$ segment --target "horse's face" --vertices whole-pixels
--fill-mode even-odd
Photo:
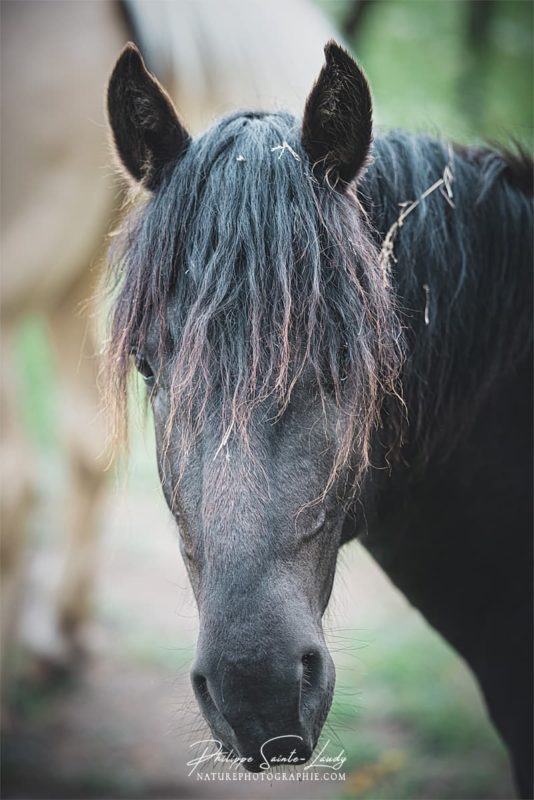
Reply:
[[[162,89],[146,71],[137,52],[130,46],[120,58],[109,84],[108,106],[116,147],[126,170],[154,194],[127,258],[124,288],[116,304],[112,339],[118,340],[116,363],[127,363],[132,350],[152,396],[161,484],[180,531],[180,543],[200,612],[200,635],[192,679],[198,702],[216,738],[244,758],[248,769],[258,769],[278,757],[301,763],[310,758],[329,709],[334,685],[334,667],[324,641],[321,620],[330,595],[344,516],[344,502],[355,454],[363,462],[381,388],[388,376],[377,368],[384,336],[374,336],[375,328],[386,331],[387,295],[383,278],[372,280],[374,247],[341,219],[358,220],[357,203],[345,201],[343,191],[367,159],[371,134],[371,102],[365,78],[346,52],[329,44],[327,62],[307,102],[301,134],[288,116],[238,115],[220,123],[215,133],[191,142]],[[314,188],[325,185],[321,209]],[[353,264],[369,261],[364,271]],[[305,163],[314,165],[314,179]]]
[[[326,426],[323,408],[306,382],[295,388],[290,406],[275,423],[275,409],[260,409],[253,422],[248,448],[233,439],[221,445],[220,416],[215,406],[209,415],[209,421],[183,465],[173,454],[181,451],[179,424],[172,432],[168,448],[164,443],[169,407],[164,387],[154,393],[153,402],[161,478],[169,506],[173,509],[180,533],[180,545],[197,601],[200,618],[200,632],[192,679],[197,701],[216,738],[258,767],[263,743],[277,739],[264,749],[266,755],[281,756],[295,749],[297,758],[305,760],[310,756],[328,712],[334,686],[334,667],[324,641],[321,621],[331,590],[343,516],[334,487],[324,499],[321,494],[328,478],[329,434],[335,429],[333,418]],[[180,487],[174,498],[172,487]]]

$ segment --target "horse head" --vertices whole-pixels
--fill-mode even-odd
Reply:
[[[114,252],[118,289],[112,316],[111,349],[113,392],[122,398],[132,361],[146,381],[154,418],[161,485],[179,531],[180,545],[199,609],[200,631],[192,681],[198,703],[215,737],[254,771],[282,758],[303,764],[311,755],[329,711],[336,675],[325,641],[321,621],[330,596],[347,507],[353,501],[369,463],[370,443],[385,392],[393,391],[399,364],[399,325],[357,189],[371,152],[371,98],[365,75],[344,50],[332,42],[325,48],[326,62],[307,101],[302,124],[286,113],[243,112],[225,117],[196,139],[189,137],[165,91],[147,71],[136,48],[128,45],[116,64],[108,89],[108,110],[117,155],[129,178],[147,192],[144,204],[130,216]]]

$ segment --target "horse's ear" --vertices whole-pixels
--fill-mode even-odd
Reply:
[[[306,102],[302,127],[302,144],[310,159],[315,175],[341,190],[360,173],[368,158],[372,142],[372,101],[368,82],[363,72],[346,50],[332,41],[325,46],[326,62]]]
[[[171,99],[156,79],[147,70],[135,44],[129,43],[124,48],[114,68],[108,85],[107,96],[108,115],[118,156],[129,174],[148,189],[153,190],[158,187],[165,167],[169,164],[175,162],[186,149],[190,141],[189,135],[180,122]]]

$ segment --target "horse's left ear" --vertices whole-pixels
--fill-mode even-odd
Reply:
[[[302,144],[311,162],[315,174],[342,191],[362,170],[368,158],[372,142],[372,101],[368,82],[363,72],[346,50],[332,41],[325,46],[326,62],[306,102],[302,126]]]
[[[118,156],[129,174],[136,182],[140,182],[148,189],[155,190],[160,183],[165,167],[176,161],[189,145],[190,137],[180,122],[170,97],[156,79],[147,71],[140,53],[134,44],[130,43],[125,46],[110,77],[107,94],[108,115]]]

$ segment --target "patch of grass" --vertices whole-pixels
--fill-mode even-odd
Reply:
[[[10,685],[7,695],[7,706],[16,717],[34,721],[45,719],[50,716],[51,711],[60,699],[68,692],[77,688],[79,676],[68,671],[62,671],[58,669],[55,673],[51,671],[40,674],[28,654],[17,654],[17,675],[22,676]]]
[[[346,768],[347,779],[341,796],[372,798],[376,800],[397,799],[415,800],[432,797],[447,798],[500,798],[513,796],[508,761],[504,748],[489,723],[473,680],[461,661],[438,635],[422,629],[385,629],[352,667],[344,661],[340,681],[346,686],[358,686],[360,691],[356,696],[347,698],[342,689],[337,692],[330,717],[348,757]]]

